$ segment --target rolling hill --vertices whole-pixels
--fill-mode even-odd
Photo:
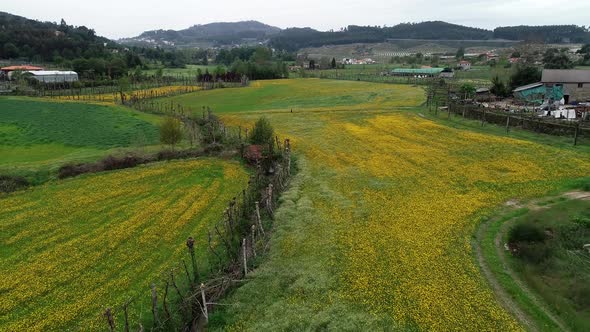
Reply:
[[[147,31],[138,36],[133,38],[121,39],[120,42],[131,45],[175,46],[188,46],[198,44],[211,44],[215,45],[219,44],[223,45],[227,44],[242,43],[245,41],[262,41],[273,35],[278,33],[282,29],[256,21],[243,21],[239,22],[219,22],[193,26],[182,30],[157,30]]]

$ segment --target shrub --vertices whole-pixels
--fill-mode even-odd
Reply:
[[[250,140],[252,144],[261,145],[267,145],[273,141],[274,134],[274,130],[268,119],[265,117],[261,117],[256,121]]]
[[[516,255],[525,260],[529,262],[534,264],[538,264],[546,260],[550,256],[552,251],[551,248],[543,243],[522,243],[518,246]]]
[[[173,147],[182,140],[182,130],[181,123],[178,119],[171,117],[166,117],[163,121],[160,126],[160,140],[162,144],[167,144]]]
[[[28,186],[29,182],[23,177],[18,176],[0,175],[0,192],[6,192],[4,193],[12,192],[17,190]]]
[[[531,223],[519,223],[510,229],[508,239],[509,243],[528,243],[543,242],[545,239],[545,235],[542,229],[536,225]]]

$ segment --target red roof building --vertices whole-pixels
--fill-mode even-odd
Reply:
[[[11,66],[0,68],[0,70],[6,73],[13,71],[39,71],[45,69],[41,67],[39,67],[26,65],[22,65],[20,66]]]

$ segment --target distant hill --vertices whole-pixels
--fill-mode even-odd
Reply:
[[[420,39],[435,40],[448,39],[471,40],[485,40],[493,38],[493,32],[489,30],[469,27],[438,21],[430,21],[418,23],[404,23],[389,27],[356,26],[352,25],[340,31],[321,32],[310,28],[294,28],[286,29],[271,38],[270,43],[275,48],[293,51],[307,47],[316,47],[326,45],[333,45],[359,43],[378,43],[386,41],[388,39]]]
[[[549,26],[517,26],[499,27],[494,30],[494,37],[498,38],[514,40],[521,40],[536,41],[552,43],[561,43],[565,42],[578,43],[586,43],[590,42],[590,31],[588,28],[571,25],[553,25]]]
[[[147,31],[138,36],[133,38],[121,39],[120,42],[131,45],[175,46],[189,46],[197,44],[208,43],[214,45],[240,44],[244,42],[258,42],[267,40],[271,36],[281,32],[280,28],[275,27],[255,21],[242,21],[240,22],[220,22],[201,25],[195,25],[187,29],[181,30],[159,30]]]
[[[0,59],[26,58],[38,62],[53,61],[58,58],[69,59],[74,59],[82,57],[107,57],[111,48],[118,48],[117,44],[106,38],[97,36],[93,30],[83,26],[76,27],[68,25],[63,21],[59,24],[48,22],[42,22],[0,11]]]

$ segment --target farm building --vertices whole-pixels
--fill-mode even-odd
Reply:
[[[28,74],[31,78],[44,83],[69,83],[78,81],[78,74],[73,71],[29,71]]]
[[[463,60],[459,62],[458,66],[463,70],[469,70],[471,67],[471,63],[469,61]]]
[[[0,68],[1,71],[7,74],[10,72],[15,71],[35,71],[44,70],[42,69],[44,68],[40,67],[25,65],[20,65],[18,66],[9,66]]]
[[[558,87],[562,89],[563,93],[563,97],[566,105],[573,102],[581,102],[590,101],[590,70],[573,70],[551,69],[543,69],[541,82],[548,88]]]
[[[392,76],[407,76],[418,77],[416,76],[423,77],[438,77],[444,70],[444,68],[422,68],[418,69],[400,68],[396,68],[391,71]]]
[[[516,88],[513,92],[513,94],[516,99],[530,103],[542,104],[546,99],[557,100],[561,100],[564,96],[564,94],[561,86],[556,86],[558,85],[548,87],[541,82],[537,82]]]
[[[42,69],[44,68],[34,66],[26,65],[20,65],[16,66],[9,66],[0,68],[0,77],[9,79],[10,81],[14,72],[36,71],[44,70]]]

